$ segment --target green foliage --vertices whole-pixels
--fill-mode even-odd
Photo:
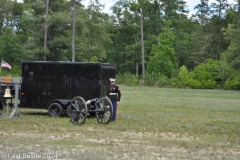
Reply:
[[[130,75],[125,73],[123,74],[118,74],[117,77],[117,83],[123,84],[129,86],[137,86],[139,83],[139,77],[138,77],[135,75]]]
[[[230,89],[239,90],[240,77],[234,75],[238,75],[237,73],[232,70],[228,70],[226,66],[222,66],[224,62],[221,62],[210,59],[205,63],[203,63],[197,66],[193,71],[189,72],[185,66],[180,67],[179,73],[178,74],[178,78],[174,78],[169,79],[167,76],[163,75],[159,72],[158,73],[152,72],[151,73],[147,72],[145,76],[145,82],[142,84],[148,86],[162,87],[166,86],[186,88],[187,87],[194,89],[208,89],[221,88],[222,84],[221,85],[222,81],[224,83],[226,78],[227,80],[224,86],[224,89]],[[142,83],[140,83],[140,78],[134,75],[128,74],[118,74],[117,78],[117,82],[128,86],[135,86]],[[224,67],[225,69],[221,68]]]
[[[129,76],[128,77],[126,80],[126,84],[128,84],[130,86],[137,86],[138,85],[138,81],[139,81],[137,76],[133,75]]]
[[[147,73],[145,79],[145,81],[143,85],[159,87],[168,86],[172,85],[171,84],[171,82],[166,76],[162,75],[159,73],[156,74],[154,73],[151,74]],[[129,74],[125,74],[126,73],[122,74],[117,74],[117,83],[122,84],[128,86],[136,86],[140,84],[141,84],[141,79],[135,75]]]
[[[203,87],[201,81],[191,78],[190,78],[187,83],[188,86],[193,89],[203,89]]]
[[[189,78],[189,74],[187,69],[185,65],[183,65],[182,67],[181,65],[178,75],[179,82],[178,80],[178,86],[185,88],[187,85],[187,81]]]
[[[171,87],[175,88],[178,87],[178,83],[179,79],[174,77],[170,79],[170,81]],[[168,88],[168,83],[167,86]]]
[[[149,73],[150,72],[147,72],[145,77],[145,81],[144,84],[148,86],[153,86],[160,87],[165,86],[170,84],[169,78],[164,75],[160,74],[162,73],[156,72],[158,73],[153,72]]]
[[[202,63],[195,68],[193,72],[194,74],[194,78],[198,80],[215,80],[215,79],[217,76],[217,66],[219,65],[217,61],[211,59],[206,62],[208,63]]]
[[[72,58],[72,27],[72,2],[64,0],[54,1],[49,1],[49,10],[48,19],[46,19],[45,14],[45,2],[41,1],[28,0],[24,2],[26,9],[22,17],[21,16],[22,27],[25,32],[27,36],[26,41],[24,45],[26,49],[29,56],[28,59],[35,60],[43,60],[44,42],[44,37],[45,23],[46,21],[48,26],[47,45],[47,60],[52,61],[60,61]],[[95,3],[91,3],[87,8],[83,8],[79,1],[77,1],[76,18],[76,37],[75,41],[76,43],[75,52],[76,56],[76,61],[91,61],[93,56],[97,57],[98,61],[102,61],[106,59],[106,52],[105,43],[111,43],[110,35],[106,28],[109,23],[109,16],[102,12],[103,7],[97,0]]]
[[[217,67],[219,66],[219,62],[211,59],[206,62],[208,63],[202,63],[195,68],[193,72],[193,74],[191,74],[191,78],[192,78],[196,81],[193,81],[194,83],[197,82],[194,86],[198,86],[200,81],[201,83],[201,87],[199,88],[211,89],[209,88],[214,88],[218,85],[217,84],[215,80],[217,79],[218,73]],[[190,85],[191,87],[191,84]]]
[[[144,81],[145,85],[150,86],[154,86],[156,81],[155,76],[155,75],[152,71],[152,73],[147,72],[145,76],[145,83]]]
[[[193,65],[191,65],[191,68],[194,68],[201,63],[203,63],[205,59],[205,57],[209,57],[207,55],[207,48],[210,47],[209,40],[210,42],[210,37],[211,33],[207,34],[205,34],[205,30],[204,26],[198,26],[200,25],[196,26],[191,35],[192,46],[190,55],[189,59],[190,59],[192,63],[193,61]]]
[[[173,47],[174,35],[170,26],[172,22],[170,21],[165,21],[164,32],[159,35],[158,43],[156,46],[155,43],[152,47],[152,49],[150,59],[147,67],[147,71],[148,73],[155,72],[153,73],[158,73],[158,72],[165,76],[169,77],[169,78],[173,76],[173,74],[177,67],[176,57],[175,52]]]
[[[234,4],[228,4],[222,0],[209,6],[207,0],[203,0],[196,7],[196,14],[189,18],[186,14],[186,2],[182,0],[165,1],[132,1],[118,0],[112,7],[113,14],[109,14],[103,13],[104,6],[97,1],[85,7],[82,5],[80,0],[76,0],[76,44],[75,49],[76,61],[91,62],[100,62],[116,64],[119,73],[126,73],[118,77],[123,84],[135,86],[140,84],[159,87],[164,86],[180,87],[203,88],[218,88],[223,87],[228,88],[237,89],[238,78],[234,77],[234,73],[240,69],[240,60],[239,55],[240,51],[239,26],[239,0]],[[43,60],[45,23],[48,27],[47,40],[47,60],[56,61],[61,61],[72,58],[72,41],[73,27],[72,23],[73,19],[72,1],[67,0],[49,1],[49,8],[48,19],[46,16],[46,5],[44,0],[26,0],[21,3],[11,0],[0,0],[0,56],[13,67],[10,72],[3,67],[2,74],[20,75],[18,68],[22,60]],[[140,7],[142,9],[143,17],[144,49],[146,68],[146,80],[143,84],[140,80],[141,75],[138,77],[134,75],[138,70],[141,74],[141,47],[140,16],[139,18]],[[221,61],[206,62],[209,58],[219,60],[220,55]],[[222,6],[219,4],[223,2]]]
[[[202,63],[195,68],[194,71],[193,71],[189,73],[188,72],[185,66],[183,66],[180,68],[179,77],[178,75],[179,79],[178,85],[181,87],[188,87],[198,89],[212,89],[217,87],[217,83],[216,80],[218,79],[219,73],[219,69],[218,71],[219,66],[219,62],[211,59],[206,62],[208,63]]]
[[[0,37],[0,57],[4,59],[6,61],[11,65],[15,64],[19,64],[23,58],[24,59],[26,56],[23,47],[20,42],[19,38],[14,32],[11,28],[7,27],[5,27],[5,28],[1,30]]]
[[[98,62],[98,58],[95,56],[93,56],[90,60],[90,62]]]
[[[19,77],[21,76],[20,67],[19,65],[12,65],[12,66],[11,70],[7,68],[2,67],[1,70],[0,75],[3,76]]]
[[[189,68],[191,65],[191,63],[189,61],[189,57],[191,57],[190,55],[191,45],[193,42],[191,40],[191,35],[192,34],[188,33],[192,28],[191,22],[190,24],[189,22],[187,23],[185,25],[185,23],[180,26],[184,29],[174,30],[175,39],[174,44],[174,49],[176,53],[177,56],[178,66],[179,67],[183,65],[184,65]]]
[[[210,79],[206,80],[202,80],[203,88],[206,89],[213,89],[217,88],[217,84],[216,81],[212,80],[213,79]]]
[[[240,34],[239,28],[238,28],[234,25],[229,24],[227,29],[222,29],[226,39],[230,40],[231,42],[231,43],[228,47],[228,48],[224,53],[222,57],[230,64],[230,66],[237,70],[240,70],[240,38],[239,34]]]
[[[238,73],[236,73],[233,77],[228,79],[225,83],[224,85],[224,89],[231,90],[240,90],[240,74]]]

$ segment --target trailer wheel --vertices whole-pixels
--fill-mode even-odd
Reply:
[[[62,116],[63,112],[63,108],[62,108],[61,104],[60,104],[56,102],[54,103],[53,103],[49,106],[48,110],[48,114],[53,117],[57,117]]]
[[[68,107],[68,115],[70,115],[70,121],[74,124],[84,124],[86,120],[88,111],[87,108],[86,102],[85,101],[82,97],[78,96],[76,98],[75,96]]]
[[[102,97],[98,102],[96,108],[96,118],[99,124],[108,124],[111,120],[113,112],[113,107],[111,102],[109,98],[107,97]]]

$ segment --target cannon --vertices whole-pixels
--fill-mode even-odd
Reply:
[[[113,107],[111,102],[109,98],[107,97],[96,98],[89,100],[85,101],[82,97],[78,96],[77,96],[72,99],[70,104],[67,109],[67,114],[70,118],[70,121],[74,124],[79,124],[81,125],[85,123],[88,113],[93,114],[94,112],[98,123],[101,124],[108,124],[111,120],[113,112]]]

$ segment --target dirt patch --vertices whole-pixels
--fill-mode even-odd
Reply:
[[[186,141],[197,140],[192,137],[182,136],[180,139],[179,136],[172,133],[136,132],[119,132],[114,136],[106,137],[105,132],[101,138],[101,134],[94,136],[87,136],[83,133],[58,135],[52,134],[33,132],[28,131],[24,132],[16,132],[12,130],[7,132],[0,132],[1,137],[0,140],[1,143],[0,150],[1,155],[7,154],[12,155],[16,155],[25,153],[30,155],[37,154],[42,155],[48,153],[57,155],[57,159],[80,159],[98,159],[145,159],[153,160],[158,159],[237,159],[240,155],[240,151],[238,150],[229,149],[225,150],[220,148],[191,148],[183,146],[184,147],[168,144],[168,141]],[[88,130],[95,133],[104,132],[89,126]],[[76,145],[68,145],[68,141],[72,141],[76,142]],[[108,132],[109,134],[113,134],[115,132]],[[11,160],[15,158],[7,158]],[[10,138],[14,136],[14,139]]]

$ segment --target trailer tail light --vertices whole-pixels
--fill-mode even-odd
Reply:
[[[24,92],[21,92],[21,95],[24,96]]]

